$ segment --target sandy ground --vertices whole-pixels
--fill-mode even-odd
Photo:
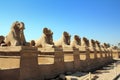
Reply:
[[[116,76],[120,74],[120,61],[119,61],[115,63],[113,63],[105,67],[102,68],[104,69],[98,70],[94,73],[92,75],[95,79],[93,80],[113,80]]]
[[[72,76],[74,75],[70,75],[66,76],[67,80],[113,80],[116,76],[120,74],[120,59],[118,62],[110,64],[106,66],[101,69],[94,71],[96,72],[90,73],[86,73],[86,75],[82,76],[81,77],[81,73],[76,74],[78,73],[73,73],[77,75]]]

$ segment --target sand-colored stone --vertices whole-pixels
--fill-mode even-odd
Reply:
[[[5,36],[4,38],[4,36],[0,36],[0,46],[3,42],[4,43]]]
[[[19,22],[17,21],[13,23],[11,27],[10,31],[7,36],[6,36],[4,41],[7,46],[14,46],[25,45],[26,43],[26,42],[23,30],[25,29],[24,23],[23,22]]]
[[[117,48],[111,48],[108,44],[104,43],[103,45],[100,45],[100,42],[92,39],[93,40],[88,40],[87,38],[83,37],[82,39],[77,35],[76,34],[71,42],[70,40],[71,36],[70,35],[68,32],[63,32],[62,36],[59,40],[54,43],[53,40],[53,33],[50,29],[46,28],[43,29],[43,35],[37,40],[36,41],[32,40],[31,39],[30,46],[25,46],[28,44],[25,39],[24,32],[25,26],[23,22],[19,22],[17,21],[12,24],[11,29],[9,33],[5,38],[5,40],[4,41],[4,37],[0,36],[0,44],[5,45],[0,47],[0,69],[3,69],[1,70],[0,71],[0,80],[4,80],[9,78],[9,80],[18,80],[33,79],[43,80],[53,78],[61,74],[68,72],[82,71],[86,72],[94,70],[111,62],[113,62],[113,58],[119,58],[120,56],[120,50]],[[17,71],[17,75],[16,73]]]
[[[81,45],[81,39],[78,35],[74,35],[74,37],[70,44],[71,47],[75,48],[79,48]]]
[[[53,33],[50,29],[46,28],[44,28],[43,31],[43,33],[41,37],[39,37],[41,38],[35,41],[35,46],[38,47],[42,48],[49,47],[53,47],[54,43],[53,42],[53,35],[52,37]]]
[[[70,39],[71,37],[69,33],[65,31],[64,31],[62,35],[62,36],[58,41],[54,42],[55,46],[65,48],[66,47],[70,47]]]
[[[20,68],[20,57],[16,56],[0,56],[0,68],[1,70],[10,69]]]

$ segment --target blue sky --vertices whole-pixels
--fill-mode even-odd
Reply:
[[[86,37],[89,39],[93,39],[98,40],[101,42],[106,42],[111,44],[115,44],[115,45],[120,42],[120,0],[0,0],[0,35],[2,35],[6,36],[10,30],[11,24],[15,21],[23,21],[25,24],[25,36],[27,40],[27,41],[39,39],[42,34],[42,29],[45,27],[47,27],[51,29],[54,33],[53,37],[55,41],[59,39],[61,36],[63,31],[66,31],[70,33],[72,37],[76,34],[80,36],[81,37]]]

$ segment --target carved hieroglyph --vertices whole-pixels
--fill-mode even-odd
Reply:
[[[43,35],[40,37],[41,38],[35,41],[35,46],[43,48],[48,47],[53,47],[54,46],[53,39],[53,33],[50,29],[46,28],[43,29]]]
[[[19,22],[17,21],[13,23],[11,27],[10,31],[7,36],[6,36],[4,41],[6,45],[10,46],[14,46],[25,45],[26,43],[26,42],[23,30],[25,29],[24,24],[23,22]]]
[[[53,44],[55,44],[55,46],[64,48],[65,47],[70,47],[70,39],[71,37],[69,33],[65,31],[64,31],[61,38]]]
[[[71,47],[75,48],[79,48],[81,45],[81,39],[78,35],[74,35],[74,37],[70,44]]]

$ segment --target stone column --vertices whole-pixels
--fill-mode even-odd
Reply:
[[[55,48],[47,47],[45,48],[38,48],[38,51],[40,51],[42,55],[46,56],[46,57],[50,55],[54,56],[54,63],[47,65],[46,66],[47,69],[46,70],[42,70],[44,73],[45,71],[44,75],[46,79],[48,79],[53,78],[62,73],[64,73],[64,57],[62,49],[58,48]],[[46,69],[44,68],[42,67],[42,69]],[[39,65],[39,67],[40,67],[40,66]]]
[[[31,79],[36,79],[38,76],[39,75],[37,71],[38,71],[38,53],[37,48],[31,47],[21,47],[20,56],[21,56],[20,61],[20,78],[18,79],[22,80]]]
[[[64,57],[63,50],[59,48],[55,48],[55,52],[54,55],[55,53],[54,63],[57,75],[58,74],[60,74],[65,72],[64,59]]]
[[[103,65],[104,60],[103,59],[103,55],[102,51],[100,47],[96,47],[97,54],[99,54],[98,63],[99,63],[99,67]]]
[[[105,64],[109,63],[108,62],[108,58],[107,54],[108,54],[107,50],[104,48],[105,59],[104,57],[105,62],[104,60]]]
[[[118,50],[118,58],[120,58],[120,50]]]
[[[93,69],[97,67],[98,59],[97,54],[98,54],[95,48],[96,47],[89,47],[90,55],[90,63],[89,67],[90,65],[92,70]],[[95,67],[95,65],[96,65],[96,66]]]
[[[64,60],[65,68],[65,72],[74,72],[75,68],[74,70],[74,57],[73,52],[74,52],[72,47],[65,47],[63,48]]]
[[[81,70],[79,71],[87,71],[90,64],[90,52],[88,48],[80,46],[79,48],[80,58],[80,62]]]
[[[104,48],[100,47],[101,49],[102,58],[101,62],[102,60],[102,64],[103,66],[106,62],[105,57],[106,59],[105,54],[106,54]]]
[[[119,54],[118,50],[112,50],[113,58],[119,58]]]
[[[79,53],[79,49],[73,48],[73,52],[74,60],[74,65],[75,71],[79,71],[80,69],[80,60]]]

